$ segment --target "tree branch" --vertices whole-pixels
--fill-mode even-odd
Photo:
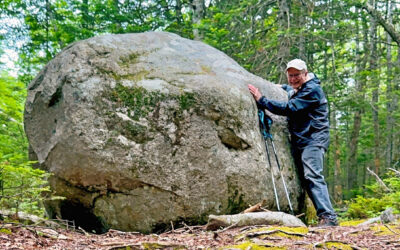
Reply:
[[[392,190],[387,187],[384,182],[380,179],[378,175],[373,172],[373,171],[368,168],[367,167],[368,172],[375,177],[377,181],[385,190],[386,191],[391,192]]]
[[[371,4],[366,3],[366,4],[361,7],[366,10],[371,16],[375,18],[378,22],[385,30],[398,45],[400,46],[400,34],[396,32],[396,31],[393,25],[387,22],[386,21],[377,10],[370,5]]]
[[[400,171],[397,170],[393,168],[388,168],[388,169],[393,171],[393,173],[394,171],[396,175],[400,176]]]

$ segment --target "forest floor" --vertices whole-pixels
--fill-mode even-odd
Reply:
[[[111,230],[104,234],[90,234],[80,229],[54,229],[36,226],[27,226],[19,224],[0,224],[0,249],[110,249],[114,250],[119,249],[247,249],[369,249],[400,249],[400,222],[393,224],[383,224],[377,223],[361,226],[352,226],[348,223],[343,223],[339,226],[322,228],[312,227],[295,228],[274,226],[251,226],[222,229],[218,231],[206,231],[203,226],[185,226],[170,231],[158,234],[144,234],[133,232],[123,232],[115,230]]]

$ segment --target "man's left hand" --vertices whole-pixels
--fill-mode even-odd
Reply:
[[[256,101],[260,101],[259,100],[262,96],[261,92],[254,86],[250,84],[248,84],[248,88],[251,93]]]

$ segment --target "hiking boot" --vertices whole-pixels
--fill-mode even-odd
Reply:
[[[336,218],[333,218],[325,217],[324,216],[320,218],[317,227],[323,227],[338,226],[338,222]]]

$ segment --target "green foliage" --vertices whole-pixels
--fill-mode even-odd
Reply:
[[[24,134],[22,121],[23,119],[23,107],[26,94],[25,86],[20,82],[4,73],[0,73],[0,162],[7,161],[11,161],[18,164],[27,161],[27,141]]]
[[[58,0],[54,1],[40,0],[30,1],[20,0],[2,3],[0,17],[14,19],[18,25],[6,24],[0,35],[4,33],[4,39],[10,40],[8,47],[12,47],[19,52],[19,64],[20,68],[19,77],[27,84],[40,69],[45,64],[64,48],[74,42],[102,34],[113,33],[117,34],[142,32],[161,29],[177,33],[185,37],[190,37],[192,32],[191,16],[187,13],[183,13],[175,8],[176,1],[155,0],[149,1],[123,1],[117,0],[113,1],[93,0]],[[12,41],[23,42],[23,46],[11,42]]]
[[[383,181],[391,191],[389,192],[385,191],[377,182],[371,185],[367,185],[366,187],[368,191],[365,196],[359,195],[355,198],[347,202],[349,207],[343,216],[345,217],[354,219],[359,218],[361,219],[379,216],[386,208],[390,207],[394,208],[394,213],[400,213],[400,178],[396,177],[389,177],[383,180]]]
[[[44,212],[42,202],[44,198],[41,193],[50,191],[47,181],[49,174],[39,169],[35,169],[30,165],[33,163],[28,161],[17,165],[14,165],[7,162],[0,163],[0,207],[3,209],[15,210],[15,212],[21,211],[40,216],[44,216]]]
[[[359,195],[349,203],[349,206],[345,216],[354,219],[358,218],[362,219],[367,218],[374,217],[380,214],[389,204],[388,200],[386,199],[379,199],[371,197],[372,198],[366,198],[360,195]]]
[[[279,74],[276,64],[270,63],[275,58],[277,46],[272,44],[278,40],[276,30],[277,30],[276,21],[277,12],[274,5],[270,6],[264,2],[254,1],[255,0],[239,1],[216,1],[214,5],[210,6],[207,10],[206,16],[197,27],[201,31],[204,36],[203,41],[224,52],[234,59],[246,69],[260,76],[266,77],[270,80],[274,80],[276,74]]]
[[[42,216],[44,215],[44,210],[41,201],[45,198],[40,195],[44,191],[49,191],[49,187],[47,183],[48,174],[41,170],[32,168],[32,162],[28,161],[27,152],[28,144],[24,134],[22,121],[23,119],[23,106],[26,94],[25,85],[4,73],[1,73],[0,78],[0,209],[14,209],[16,212],[21,211]]]

